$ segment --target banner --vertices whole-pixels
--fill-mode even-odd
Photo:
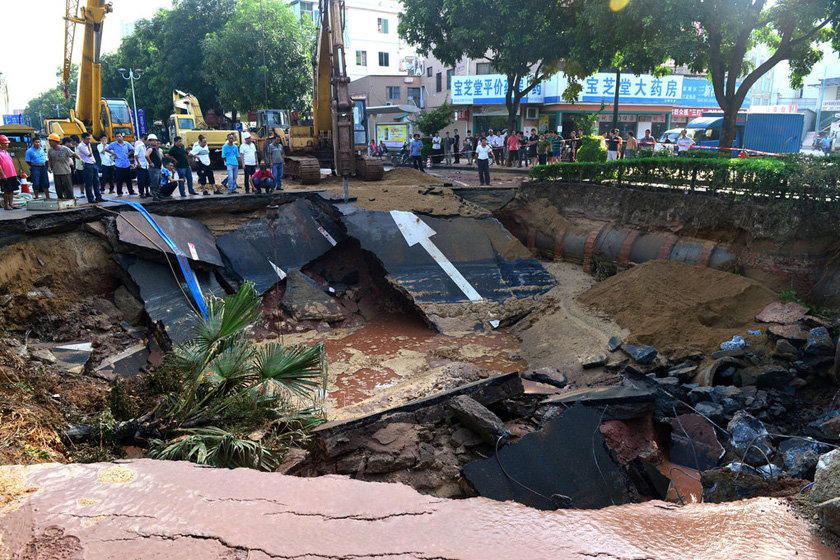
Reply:
[[[499,74],[491,74],[475,76],[452,76],[451,81],[451,103],[455,105],[484,104],[504,104],[508,87],[507,77]],[[544,103],[544,84],[541,82],[536,85],[522,101],[522,103]],[[523,78],[520,82],[520,91],[525,90],[528,80]]]
[[[669,76],[658,78],[648,75],[635,76],[622,74],[617,85],[614,73],[599,73],[584,79],[582,83],[581,102],[612,103],[617,87],[619,95],[619,103],[670,104],[678,104],[682,92],[683,76]]]
[[[392,148],[401,148],[404,143],[408,141],[409,128],[409,124],[393,123],[389,124],[376,124],[376,140],[378,144],[384,142],[387,147]]]

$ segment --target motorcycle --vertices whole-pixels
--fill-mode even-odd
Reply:
[[[400,151],[395,153],[391,157],[391,165],[394,167],[411,166],[411,159],[409,151],[407,145],[404,145]]]

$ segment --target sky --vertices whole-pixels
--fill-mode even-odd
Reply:
[[[24,109],[29,100],[56,85],[55,70],[63,64],[64,48],[64,17],[66,9],[66,0],[2,0],[4,49],[0,57],[0,69],[7,83],[9,95],[9,110]],[[102,54],[116,50],[121,42],[121,24],[152,17],[158,9],[171,7],[173,0],[111,0],[114,11],[106,16],[103,32],[103,45]],[[79,63],[81,56],[83,26],[77,25],[76,39],[73,54],[73,61]],[[4,101],[0,98],[0,113],[6,113]],[[86,6],[87,0],[80,0],[80,6]]]

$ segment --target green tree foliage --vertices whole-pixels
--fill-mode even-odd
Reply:
[[[567,51],[573,17],[567,3],[557,0],[497,0],[493,2],[481,0],[412,0],[405,3],[398,30],[400,36],[423,52],[430,52],[445,64],[454,66],[464,56],[474,59],[487,59],[495,71],[507,76],[506,106],[508,110],[508,130],[514,130],[521,100],[539,83],[558,71],[560,61]]]
[[[432,136],[453,122],[454,118],[454,111],[451,104],[446,100],[441,105],[429,111],[420,112],[412,122],[425,136]]]
[[[138,106],[147,109],[147,120],[166,120],[172,112],[172,90],[179,89],[196,95],[205,113],[212,109],[219,111],[225,108],[219,99],[217,85],[206,80],[202,71],[204,56],[202,50],[203,41],[208,34],[222,28],[233,15],[237,0],[173,0],[173,8],[166,10],[160,10],[149,20],[141,20],[136,23],[134,33],[123,39],[118,51],[102,56],[102,96],[131,98],[130,84],[119,75],[117,68],[141,68],[145,70],[142,78],[134,83]],[[230,57],[240,57],[249,48],[244,42],[240,49],[230,53]],[[107,22],[105,33],[109,33]]]
[[[75,97],[65,98],[64,87],[62,77],[62,68],[58,67],[56,72],[57,82],[56,86],[44,92],[29,102],[24,110],[24,114],[28,116],[35,129],[43,127],[43,119],[60,117],[65,118],[69,117],[71,109],[75,109]],[[78,75],[79,68],[77,64],[73,64],[71,68],[71,78],[68,84],[68,92],[74,95],[77,91]]]
[[[616,64],[641,72],[669,59],[678,65],[686,65],[694,72],[708,74],[719,106],[724,112],[724,126],[720,143],[721,147],[732,147],[735,133],[735,118],[750,88],[765,74],[781,61],[789,61],[792,71],[792,86],[797,87],[823,55],[818,45],[831,39],[835,50],[840,49],[840,38],[836,31],[840,13],[840,2],[836,0],[626,0],[613,0],[615,11],[603,0],[582,0],[578,5],[578,30],[596,39],[592,50],[620,54]],[[768,45],[772,56],[756,67],[748,62],[747,55],[751,48],[759,44]],[[589,48],[578,48],[573,54],[585,62]]]
[[[314,26],[305,18],[299,20],[289,6],[281,0],[242,0],[237,4],[233,16],[219,31],[209,34],[201,44],[204,57],[202,75],[207,82],[215,84],[221,105],[230,109],[247,110],[260,107],[264,108],[303,109],[311,102],[312,82],[310,67],[314,44]]]
[[[167,360],[179,379],[175,389],[152,411],[144,416],[149,432],[160,436],[153,441],[149,456],[153,458],[184,460],[230,468],[240,466],[269,470],[276,465],[276,451],[282,452],[308,429],[323,421],[320,404],[326,382],[326,354],[323,345],[285,347],[274,342],[256,347],[249,337],[249,331],[260,318],[261,299],[251,283],[245,283],[238,292],[225,298],[208,300],[208,318],[197,317],[194,338],[178,346]],[[275,419],[270,439],[284,442],[280,449],[268,449],[258,442],[249,441],[244,435],[253,431],[266,417]]]

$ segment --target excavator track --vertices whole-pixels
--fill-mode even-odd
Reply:
[[[382,161],[380,158],[365,156],[356,156],[356,174],[359,179],[366,181],[377,181],[382,180],[384,173],[384,169]]]
[[[318,184],[320,181],[320,163],[315,157],[293,156],[289,156],[284,158],[285,165],[284,174],[294,180],[298,180],[302,184],[308,185],[313,184]]]

